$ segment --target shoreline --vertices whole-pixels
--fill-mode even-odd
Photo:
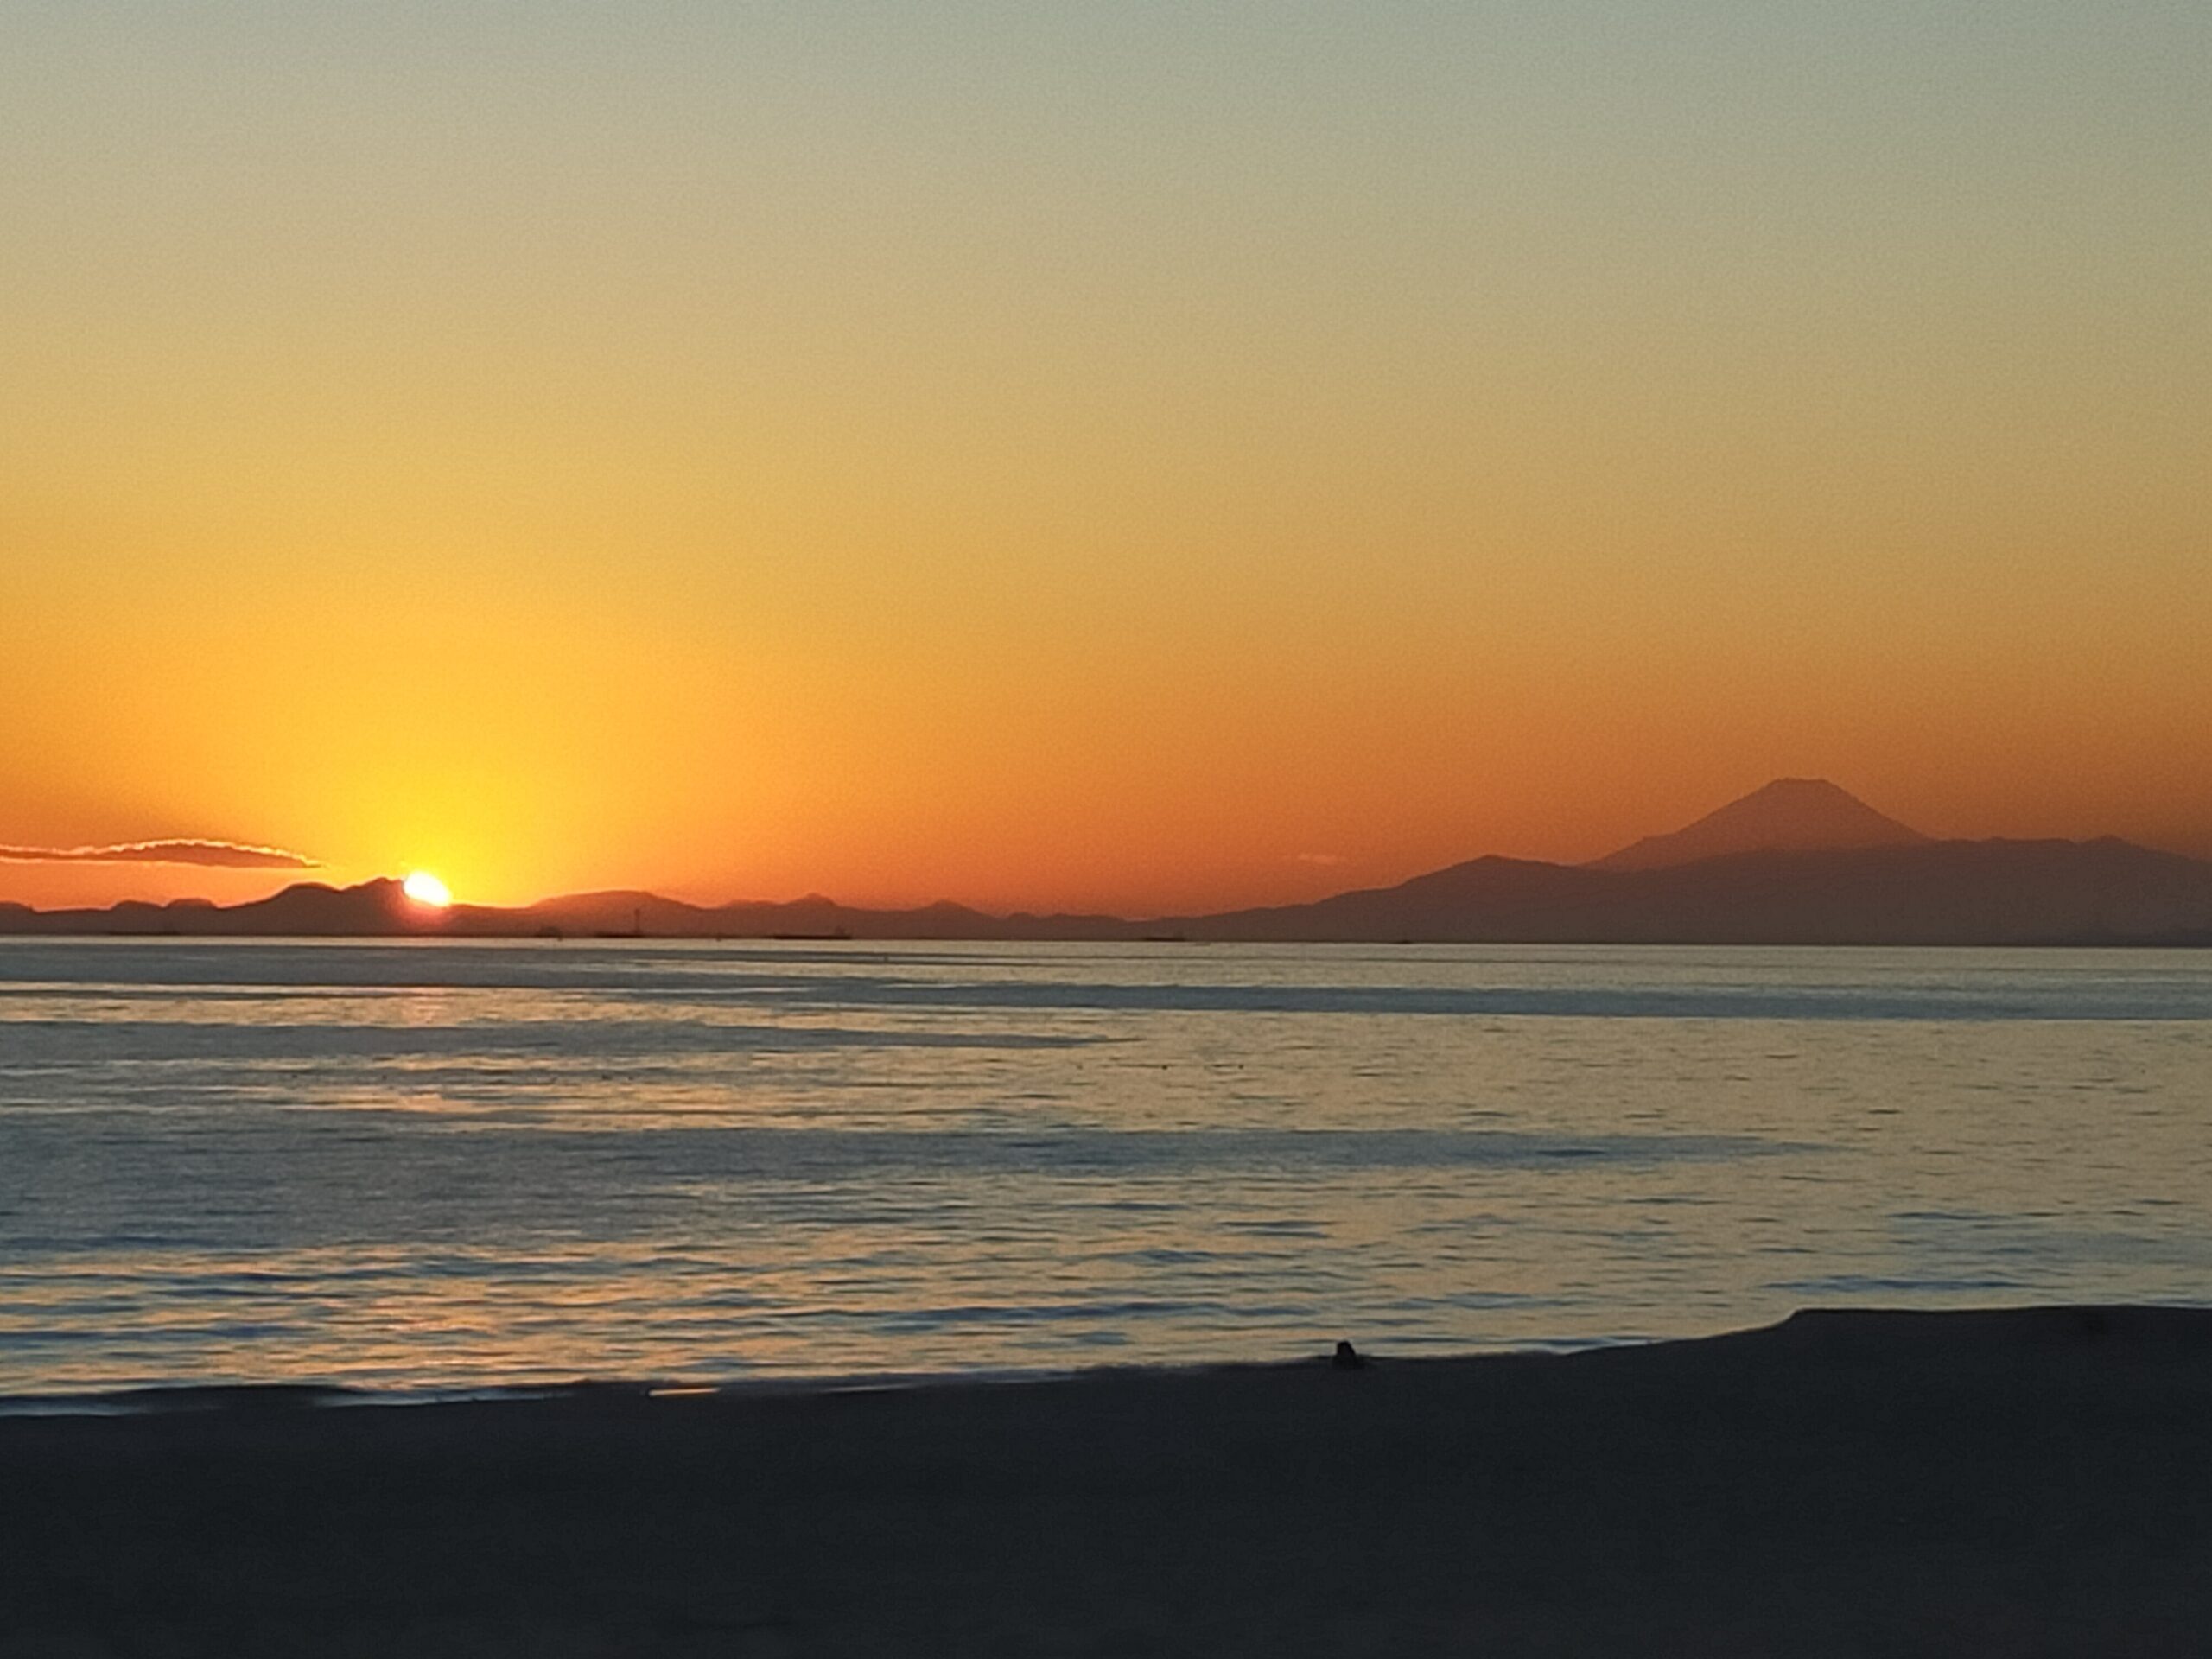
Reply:
[[[952,1378],[877,1387],[586,1385],[519,1398],[302,1408],[298,1390],[202,1391],[152,1411],[0,1416],[0,1577],[10,1655],[1159,1653],[2194,1653],[2212,1608],[2212,1308],[2119,1306],[1810,1312],[1761,1329],[1692,1340],[1458,1357],[1091,1370],[1043,1379]]]
[[[1106,1362],[1082,1365],[702,1376],[569,1376],[522,1381],[384,1389],[312,1380],[119,1383],[111,1386],[0,1395],[0,1419],[144,1416],[190,1413],[394,1408],[690,1398],[723,1402],[972,1389],[1020,1389],[1153,1378],[1240,1377],[1306,1370],[1328,1364],[1331,1355],[1321,1351],[1292,1358]],[[1547,1341],[1443,1352],[1361,1351],[1360,1370],[1455,1370],[1497,1362],[1565,1361],[1595,1355],[1758,1345],[1777,1353],[1817,1345],[1831,1351],[1909,1344],[1917,1337],[1950,1340],[1973,1330],[1981,1340],[2052,1342],[2072,1332],[2120,1332],[2131,1340],[2212,1344],[2212,1295],[2202,1303],[1994,1305],[1979,1307],[1808,1307],[1773,1323],[1682,1337],[1630,1337]]]

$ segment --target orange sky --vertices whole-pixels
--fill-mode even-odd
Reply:
[[[1685,820],[1779,773],[1825,775],[1934,834],[2120,835],[2212,855],[2212,326],[2203,13],[2125,3],[2077,18],[1942,3],[1854,12],[1796,6],[1312,7],[1294,30],[1251,12],[823,5],[807,10],[399,4],[359,18],[211,0],[49,10],[0,60],[9,296],[0,340],[0,844],[41,848],[200,836],[294,849],[339,880],[423,865],[481,901],[624,884],[685,894],[1167,911],[1313,896],[1491,851],[1580,858]],[[267,890],[291,873],[0,863],[0,895],[50,903]]]

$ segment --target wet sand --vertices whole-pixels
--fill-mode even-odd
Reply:
[[[2047,1310],[1985,1313],[1811,1315],[1736,1337],[1578,1354],[1091,1375],[1056,1382],[658,1398],[614,1388],[534,1401],[329,1408],[253,1396],[137,1415],[0,1418],[0,1655],[146,1656],[1033,1655],[2196,1655],[2212,1643],[2212,1310]]]

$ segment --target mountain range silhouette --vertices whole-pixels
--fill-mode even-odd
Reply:
[[[0,934],[465,938],[607,937],[1026,940],[1127,940],[1610,944],[2212,944],[2212,863],[2107,837],[2090,841],[1931,840],[1822,779],[1778,779],[1675,832],[1646,838],[1586,865],[1484,856],[1381,888],[1348,892],[1309,903],[1137,920],[1100,915],[994,915],[950,902],[899,911],[851,908],[821,896],[702,907],[637,890],[571,894],[513,909],[460,905],[439,912],[412,904],[390,879],[346,888],[300,882],[264,899],[225,907],[198,900],[47,912],[0,903]]]

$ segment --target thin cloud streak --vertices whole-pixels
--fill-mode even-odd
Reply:
[[[308,869],[319,868],[315,861],[284,849],[219,841],[184,838],[62,849],[0,845],[0,862],[111,864],[150,863],[233,868]]]

